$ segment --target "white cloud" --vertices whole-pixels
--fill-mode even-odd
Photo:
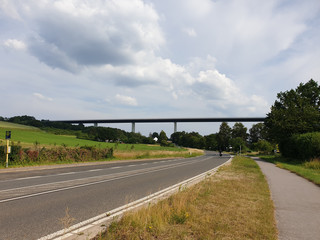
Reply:
[[[175,116],[179,117],[246,116],[262,116],[269,111],[269,106],[274,102],[277,92],[296,87],[298,83],[313,78],[318,81],[320,56],[319,46],[320,0],[301,1],[297,0],[288,1],[276,0],[265,1],[241,0],[214,1],[210,0],[107,0],[103,1],[65,0],[48,1],[28,0],[0,0],[1,21],[0,52],[0,71],[4,79],[9,79],[0,86],[1,92],[11,92],[6,96],[11,109],[17,115],[21,112],[53,117],[55,112],[59,113],[59,118],[85,118],[87,114],[101,118],[106,117],[118,118],[137,117],[160,117]],[[19,105],[15,99],[27,98],[32,104]],[[26,51],[8,51],[9,48]],[[10,109],[6,105],[1,108]]]
[[[33,96],[40,100],[51,101],[53,101],[53,99],[49,97],[47,97],[39,93],[33,93]]]
[[[115,97],[115,100],[119,102],[120,104],[130,106],[137,106],[138,104],[136,99],[132,97],[128,96],[124,96],[124,95],[117,94]]]
[[[80,0],[68,1],[59,0],[57,1],[44,1],[39,4],[39,1],[28,1],[28,8],[23,4],[19,4],[14,0],[10,6],[10,10],[16,8],[26,25],[30,27],[29,32],[29,36],[30,52],[41,61],[54,68],[61,68],[70,71],[75,71],[74,65],[84,66],[110,64],[117,65],[132,63],[135,54],[140,51],[154,51],[160,48],[164,42],[164,38],[161,30],[158,24],[158,15],[150,5],[144,3],[140,0],[101,1],[85,2]]]
[[[196,37],[197,35],[196,31],[192,28],[184,28],[183,30],[188,36],[192,37]]]
[[[6,40],[5,40],[3,44],[4,44],[4,46],[18,50],[25,50],[26,48],[26,44],[22,41],[15,39],[8,39]]]

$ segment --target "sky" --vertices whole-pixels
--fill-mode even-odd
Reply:
[[[29,115],[41,119],[57,120],[90,119],[165,118],[210,117],[265,117],[279,92],[289,90],[312,79],[320,82],[320,0],[312,0],[157,0],[0,0],[0,90],[1,94],[0,109],[0,116],[7,117]],[[178,131],[196,131],[204,135],[216,132],[220,124],[178,124]],[[170,135],[173,131],[173,124],[136,124],[136,131],[146,135],[151,132],[164,130]],[[130,132],[131,125],[110,125]]]

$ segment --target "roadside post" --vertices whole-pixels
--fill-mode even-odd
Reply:
[[[11,151],[11,147],[9,146],[9,142],[11,138],[11,131],[6,131],[6,137],[5,135],[6,143],[6,147],[5,151],[6,155],[6,168],[8,168],[8,161],[9,157],[8,159],[9,154]]]

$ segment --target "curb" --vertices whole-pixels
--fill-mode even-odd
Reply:
[[[184,188],[189,187],[201,181],[212,174],[213,174],[222,166],[231,162],[233,157],[232,155],[228,161],[221,165],[203,173],[172,186],[157,192],[120,207],[99,215],[90,219],[84,221],[65,229],[56,232],[40,238],[37,240],[85,240],[93,238],[100,234],[101,232],[105,231],[108,225],[116,218],[122,216],[125,212],[139,208],[148,204],[155,203],[158,201],[168,197]]]

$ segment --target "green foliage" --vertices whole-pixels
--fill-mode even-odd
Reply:
[[[244,140],[245,141],[247,140],[248,136],[247,132],[247,128],[241,123],[240,122],[236,122],[233,127],[231,132],[232,138],[238,138],[238,137]]]
[[[205,149],[210,150],[217,150],[218,148],[217,134],[211,134],[209,135],[208,135],[204,137],[205,143]]]
[[[218,146],[219,150],[225,150],[229,148],[229,143],[232,136],[231,133],[232,133],[232,129],[229,127],[228,123],[224,122],[220,125],[219,131],[217,137]]]
[[[241,152],[246,152],[248,149],[246,145],[246,142],[240,137],[235,137],[237,138],[233,138],[230,140],[230,144],[231,146],[233,151],[236,152],[240,152],[240,146],[241,148]]]
[[[258,124],[253,124],[249,131],[249,141],[252,145],[252,143],[256,143],[260,140],[266,140],[267,138],[267,131],[265,126],[264,123],[256,123]]]
[[[297,158],[303,160],[310,160],[316,158],[320,158],[320,132],[314,132],[312,133],[298,134],[291,136],[288,140],[284,141],[282,141],[280,145],[280,149],[284,157]]]
[[[161,142],[169,140],[168,139],[168,138],[165,132],[162,130],[159,135],[158,141],[161,143]]]
[[[184,224],[187,220],[189,218],[189,214],[185,211],[183,210],[179,212],[176,211],[172,212],[169,223],[172,224]]]
[[[160,142],[160,146],[165,147],[174,147],[174,144],[165,140],[163,140]]]
[[[198,133],[196,132],[187,133],[183,131],[184,132],[177,132],[172,134],[171,137],[172,142],[180,146],[195,148],[204,149],[206,146],[206,142],[205,138]]]
[[[272,152],[274,149],[273,145],[269,142],[266,140],[259,140],[258,142],[251,144],[253,145],[253,149],[263,153],[266,154],[272,153]]]
[[[57,147],[48,149],[44,147],[35,149],[27,148],[24,149],[20,146],[13,145],[11,148],[12,150],[9,156],[9,165],[19,165],[47,163],[68,162],[80,162],[95,161],[108,158],[109,159],[113,157],[113,148],[107,148],[101,149],[91,146],[83,146],[79,148]],[[4,166],[5,160],[5,155],[3,154],[5,146],[0,146],[0,164]]]
[[[302,83],[294,90],[277,93],[277,99],[271,108],[271,112],[267,114],[265,124],[268,130],[269,137],[279,143],[284,141],[295,134],[300,134],[310,132],[320,131],[320,87],[317,82],[311,79],[310,81],[304,84]]]

